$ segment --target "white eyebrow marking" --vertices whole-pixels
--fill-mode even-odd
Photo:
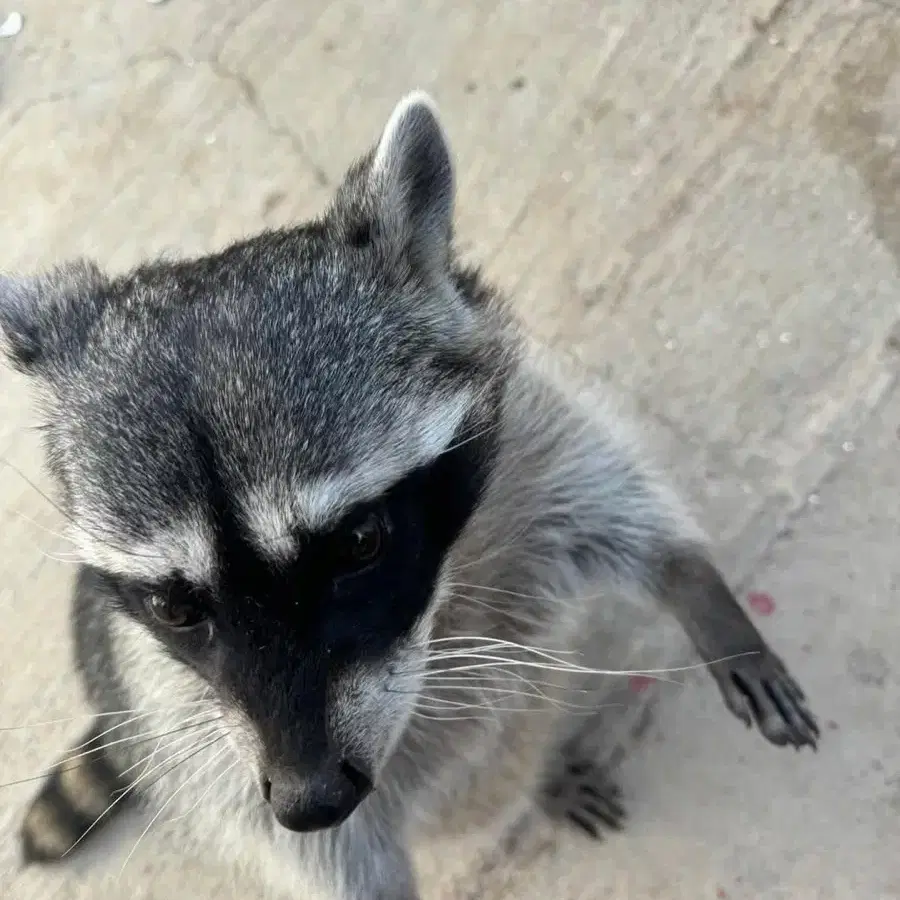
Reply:
[[[394,424],[394,439],[375,441],[367,458],[349,471],[306,480],[293,484],[270,482],[255,486],[239,502],[242,518],[258,549],[273,561],[282,562],[292,558],[300,548],[293,532],[297,528],[309,531],[321,530],[336,521],[344,511],[356,504],[377,496],[412,470],[436,458],[446,450],[471,406],[472,394],[466,389],[451,399],[424,410],[411,404]]]
[[[181,521],[157,530],[150,538],[138,540],[116,537],[115,530],[104,523],[102,517],[80,510],[78,520],[85,525],[72,531],[72,538],[80,549],[83,562],[120,576],[152,581],[167,577],[177,570],[193,583],[208,585],[214,583],[216,576],[216,562],[214,532],[210,526],[200,515],[187,517]]]
[[[244,524],[249,531],[255,545],[266,557],[275,562],[283,562],[292,559],[298,551],[299,544],[293,532],[297,524],[296,517],[292,512],[292,504],[289,492],[275,482],[267,482],[250,489],[242,499],[239,506]]]

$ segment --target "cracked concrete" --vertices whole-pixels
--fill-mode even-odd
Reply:
[[[30,0],[21,34],[0,42],[0,210],[4,216],[2,268],[28,270],[71,256],[88,255],[117,270],[149,254],[200,252],[247,233],[317,213],[346,164],[373,140],[396,98],[415,85],[431,91],[442,106],[459,162],[459,242],[513,298],[530,326],[621,386],[648,420],[661,452],[720,545],[721,560],[737,584],[772,593],[777,611],[762,625],[803,682],[828,728],[816,758],[779,753],[734,725],[702,677],[671,688],[649,742],[623,769],[632,809],[631,832],[597,847],[538,828],[501,853],[460,844],[454,862],[422,860],[429,896],[599,898],[900,898],[900,867],[887,848],[900,845],[900,705],[896,463],[900,430],[900,9],[886,0],[693,0],[676,4],[607,0],[551,4],[528,0],[292,4],[284,0],[174,0],[165,4]],[[49,502],[23,379],[4,370],[0,395],[0,568],[0,726],[67,716],[80,701],[69,670],[64,601],[70,570],[61,561],[60,518]],[[180,860],[160,828],[119,876],[129,837],[111,838],[88,861],[50,873],[17,871],[13,828],[33,787],[26,784],[0,792],[0,896],[15,898],[256,896],[211,860]],[[56,756],[73,731],[64,726],[0,734],[0,771],[5,782],[27,777]]]

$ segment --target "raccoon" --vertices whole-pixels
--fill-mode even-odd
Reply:
[[[269,231],[198,259],[152,261],[114,278],[90,262],[73,262],[36,277],[2,277],[0,322],[10,363],[32,377],[41,395],[47,456],[80,556],[72,613],[76,665],[96,718],[79,744],[45,781],[21,827],[23,854],[32,863],[60,860],[133,797],[182,821],[187,842],[217,849],[233,865],[250,867],[273,893],[316,890],[351,900],[415,900],[419,895],[409,849],[416,840],[467,826],[470,807],[489,818],[518,803],[598,835],[624,821],[620,791],[589,751],[615,671],[604,670],[603,641],[624,605],[647,598],[677,621],[716,680],[727,709],[774,744],[815,747],[820,730],[800,688],[743,611],[712,560],[707,539],[663,477],[648,463],[627,419],[589,377],[527,335],[507,303],[453,252],[454,165],[433,100],[417,91],[398,103],[373,149],[351,166],[322,217],[298,227]]]

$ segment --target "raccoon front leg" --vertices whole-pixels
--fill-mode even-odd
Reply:
[[[749,727],[755,722],[765,737],[773,744],[816,747],[819,731],[815,718],[808,708],[804,694],[779,657],[774,653],[741,607],[720,573],[699,548],[670,546],[651,563],[653,592],[672,610],[703,660],[710,663],[710,672],[717,682],[728,708]]]

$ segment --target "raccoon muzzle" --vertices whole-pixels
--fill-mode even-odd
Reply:
[[[117,802],[129,785],[118,774],[103,748],[100,724],[95,723],[69,755],[78,759],[62,759],[47,777],[25,816],[20,833],[24,865],[58,862],[83,842],[82,838],[99,830],[106,822],[126,805],[127,801]]]

